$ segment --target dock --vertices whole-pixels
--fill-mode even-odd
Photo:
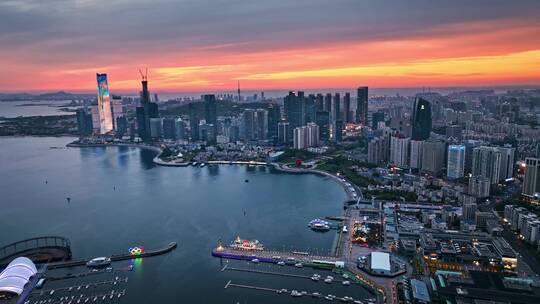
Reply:
[[[111,262],[141,258],[155,256],[167,253],[173,250],[177,247],[177,242],[172,242],[165,247],[155,250],[146,251],[142,253],[136,255],[129,253],[122,254],[118,254],[110,256]],[[51,263],[47,265],[49,270],[50,269],[66,268],[68,267],[83,266],[87,264],[93,258],[86,258],[82,259],[61,262]]]
[[[310,276],[301,275],[288,273],[276,272],[251,269],[229,267],[226,266],[222,268],[222,272],[227,270],[232,271],[245,272],[261,274],[278,276],[298,278],[311,280],[312,277]],[[343,281],[344,280],[337,279],[333,279],[333,282],[342,283]]]

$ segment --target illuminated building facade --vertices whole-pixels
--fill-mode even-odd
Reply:
[[[107,74],[100,74],[96,74],[98,90],[98,105],[100,133],[105,134],[111,132],[113,129],[113,118],[108,84],[107,79]]]

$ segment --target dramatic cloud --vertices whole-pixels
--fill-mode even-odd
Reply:
[[[540,79],[537,71],[540,60],[540,23],[536,14],[540,11],[540,1],[461,0],[447,1],[417,0],[402,1],[366,0],[275,0],[271,1],[217,0],[48,0],[2,0],[0,4],[0,91],[38,90],[94,90],[95,72],[108,72],[112,90],[136,91],[138,87],[138,68],[149,67],[152,90],[170,91],[225,90],[234,88],[237,80],[242,80],[243,87],[257,89],[286,88],[352,87],[360,84],[388,87],[435,85],[469,85],[538,84]]]

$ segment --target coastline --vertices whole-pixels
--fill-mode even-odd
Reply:
[[[335,175],[328,172],[315,169],[293,168],[287,167],[282,164],[275,162],[240,161],[208,161],[208,165],[238,165],[259,166],[263,165],[272,167],[278,171],[293,174],[314,174],[329,178],[343,187],[346,195],[346,201],[357,200],[352,194],[347,183],[351,184],[355,191],[359,191],[358,187]],[[72,142],[65,145],[68,147],[76,147],[80,148],[93,147],[104,147],[113,146],[138,148],[150,150],[158,153],[153,159],[154,164],[167,167],[185,167],[190,165],[190,162],[173,163],[164,161],[159,158],[160,155],[163,150],[160,147],[142,144],[128,143],[114,143],[92,144],[91,145]]]

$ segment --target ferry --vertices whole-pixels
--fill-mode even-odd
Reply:
[[[242,239],[238,236],[233,243],[231,243],[229,247],[234,249],[247,250],[257,250],[261,251],[264,250],[264,246],[257,240],[250,240]]]
[[[308,225],[312,230],[321,231],[327,231],[331,229],[330,223],[326,221],[319,219],[315,219],[311,221],[310,221]]]
[[[103,267],[107,266],[111,264],[111,259],[107,257],[97,257],[99,258],[95,258],[87,262],[86,265],[88,267],[92,267],[96,268],[99,267]]]

